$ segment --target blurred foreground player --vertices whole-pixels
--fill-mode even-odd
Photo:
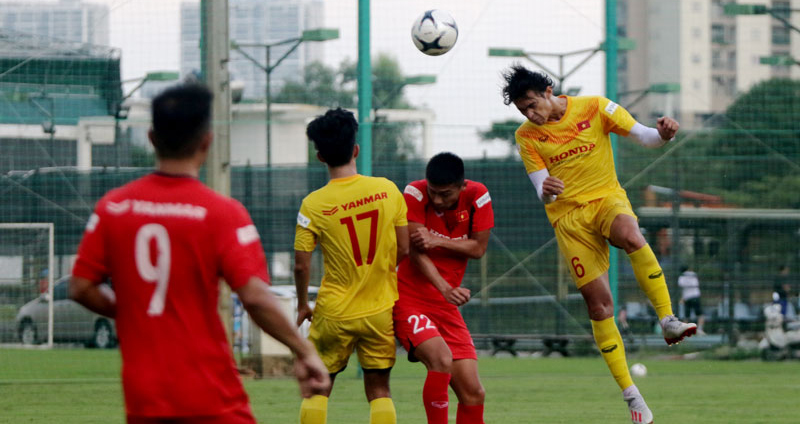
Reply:
[[[399,298],[394,308],[395,334],[409,353],[409,360],[422,362],[428,370],[422,393],[428,424],[447,424],[449,403],[448,384],[452,387],[458,397],[457,424],[483,424],[485,391],[479,379],[476,351],[471,336],[458,307],[470,300],[470,290],[461,286],[468,260],[481,258],[486,251],[494,220],[491,198],[487,189],[483,184],[465,179],[463,160],[451,153],[440,153],[431,158],[426,167],[426,179],[412,182],[405,187],[404,194],[407,203],[411,247],[408,259],[401,262],[398,273]]]
[[[171,423],[236,424],[255,423],[246,394],[240,381],[224,329],[217,311],[220,276],[236,292],[253,320],[265,331],[290,348],[296,356],[294,367],[303,397],[327,390],[330,384],[326,370],[310,343],[303,339],[284,314],[268,288],[269,277],[259,235],[247,212],[241,204],[206,187],[197,178],[212,140],[210,117],[212,93],[200,85],[181,85],[166,90],[152,101],[152,128],[149,135],[158,159],[157,171],[107,193],[98,203],[88,222],[79,250],[70,287],[70,296],[89,309],[116,320],[122,359],[122,378],[128,423]],[[109,277],[113,282],[113,292],[99,284]]]
[[[505,73],[504,102],[515,106],[527,120],[517,130],[515,136],[526,169],[554,229],[559,248],[570,269],[571,275],[586,303],[596,343],[614,378],[622,390],[634,423],[641,424],[653,422],[653,416],[630,376],[622,338],[614,320],[614,307],[608,280],[609,252],[607,242],[627,252],[640,288],[648,297],[656,311],[667,343],[674,344],[696,333],[697,325],[680,322],[674,315],[665,279],[656,257],[640,231],[637,220],[624,189],[620,186],[615,171],[609,133],[629,136],[643,146],[653,148],[663,146],[674,137],[679,127],[677,122],[667,117],[658,118],[657,129],[638,124],[625,109],[608,99],[597,96],[576,97],[553,94],[553,81],[543,74],[515,65]]]

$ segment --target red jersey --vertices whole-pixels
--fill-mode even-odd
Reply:
[[[86,228],[72,275],[98,283],[110,276],[116,296],[116,323],[122,359],[122,377],[127,415],[156,417],[218,415],[247,404],[248,399],[240,382],[224,329],[217,311],[219,277],[224,278],[232,289],[240,288],[253,276],[269,281],[264,253],[256,229],[244,207],[236,201],[218,194],[194,178],[154,173],[109,192],[98,202]]]
[[[408,221],[424,225],[432,235],[452,239],[468,239],[471,233],[492,229],[494,225],[494,218],[490,195],[485,185],[466,179],[466,188],[461,192],[457,205],[452,209],[442,213],[436,212],[432,205],[429,205],[426,180],[418,180],[407,185],[404,191],[404,195],[408,209]],[[401,297],[407,296],[427,300],[445,300],[436,288],[407,258],[399,264],[398,277],[398,290]],[[439,273],[451,286],[456,287],[461,285],[468,260],[466,256],[441,248],[436,248],[426,252],[433,262]]]

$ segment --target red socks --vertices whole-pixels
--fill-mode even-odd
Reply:
[[[456,424],[484,424],[483,418],[484,408],[484,404],[478,405],[466,405],[459,403],[458,406]]]
[[[423,389],[423,401],[426,412],[428,424],[447,424],[448,420],[448,411],[449,401],[448,388],[451,377],[451,374],[432,371],[428,371],[427,377]]]

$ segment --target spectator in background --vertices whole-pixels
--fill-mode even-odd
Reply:
[[[773,289],[773,301],[781,306],[781,313],[786,319],[789,306],[789,302],[788,300],[791,289],[790,282],[790,270],[789,266],[784,264],[779,266],[777,274],[774,280]]]
[[[48,280],[49,270],[46,268],[41,271],[40,279],[38,283],[39,289],[40,294],[47,294],[49,291],[49,278]]]
[[[678,284],[682,291],[682,297],[680,302],[684,304],[685,319],[689,319],[693,313],[696,317],[698,327],[697,331],[699,335],[705,335],[703,329],[705,318],[702,309],[699,284],[699,279],[697,275],[690,266],[683,265],[681,269],[681,273],[678,280]]]

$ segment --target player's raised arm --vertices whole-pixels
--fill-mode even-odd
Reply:
[[[678,122],[671,118],[667,117],[662,117],[658,119],[656,128],[646,126],[637,122],[633,126],[629,134],[637,143],[645,147],[652,148],[661,147],[673,139],[679,128]]]
[[[238,288],[236,292],[241,300],[244,307],[255,323],[271,336],[288,347],[296,355],[295,366],[295,371],[303,397],[308,397],[314,394],[327,392],[330,387],[330,381],[327,369],[318,356],[313,346],[299,334],[295,327],[284,314],[274,295],[270,292],[266,283],[258,277],[251,277],[246,284]]]

